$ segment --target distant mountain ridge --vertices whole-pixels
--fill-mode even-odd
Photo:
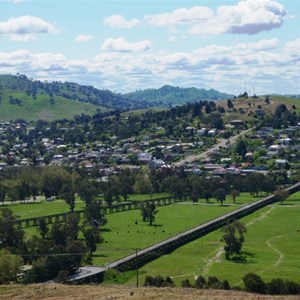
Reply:
[[[154,106],[171,106],[180,105],[184,104],[188,102],[194,102],[202,100],[214,101],[227,99],[233,97],[234,95],[219,92],[213,89],[208,90],[195,88],[194,87],[188,88],[174,87],[169,85],[165,85],[158,89],[148,89],[125,94],[126,97],[139,101],[145,101],[151,103],[156,105]]]
[[[148,89],[131,93],[123,94],[115,93],[105,89],[98,89],[93,87],[70,82],[44,82],[36,80],[30,80],[24,75],[0,75],[0,121],[14,120],[20,118],[31,120],[43,119],[50,120],[62,118],[72,118],[83,113],[90,115],[100,112],[105,112],[115,110],[125,111],[155,107],[169,107],[202,100],[207,100],[212,101],[230,98],[233,96],[213,90],[208,90],[193,88],[183,88],[166,85],[158,89]]]

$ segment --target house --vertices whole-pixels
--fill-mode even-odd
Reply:
[[[217,132],[217,130],[216,129],[212,129],[208,131],[208,135],[211,136],[215,136]]]
[[[148,165],[149,169],[153,169],[151,170],[157,169],[163,166],[164,164],[165,166],[165,162],[163,160],[159,159],[153,159],[149,161]]]
[[[232,120],[231,122],[230,120],[230,125],[234,126],[238,128],[239,128],[243,127],[244,123],[244,121],[240,120]]]
[[[198,133],[197,134],[201,136],[205,135],[207,131],[207,129],[206,128],[202,128],[196,132]]]
[[[289,166],[289,162],[285,159],[276,159],[275,162],[275,167],[280,168],[287,168]]]
[[[138,159],[140,163],[144,163],[145,164],[149,163],[149,162],[152,158],[152,153],[143,152],[139,152],[141,153],[138,153]]]

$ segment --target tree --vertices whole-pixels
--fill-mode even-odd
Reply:
[[[151,181],[146,171],[145,170],[141,170],[136,176],[135,181],[133,188],[134,192],[137,194],[152,194],[152,192],[153,190]]]
[[[238,221],[235,222],[230,224],[222,228],[222,230],[224,233],[222,237],[222,239],[225,243],[224,249],[225,253],[226,259],[229,259],[232,254],[240,254],[242,246],[245,240],[244,235],[245,231],[246,233],[246,228],[244,224]]]
[[[265,294],[266,289],[266,285],[265,283],[260,276],[254,273],[247,273],[243,278],[243,282],[248,292]]]
[[[246,177],[246,187],[248,192],[253,195],[254,193],[256,197],[258,197],[260,192],[263,190],[263,185],[265,177],[263,174],[257,173],[253,173]]]
[[[93,201],[92,203],[85,208],[85,216],[89,224],[93,227],[97,227],[97,228],[102,224],[106,222],[105,216],[104,215],[101,209],[101,203],[98,201]]]
[[[239,141],[238,139],[238,141],[235,148],[236,153],[244,159],[247,152],[247,147],[244,141],[240,139]]]
[[[86,206],[87,206],[95,199],[98,194],[99,191],[98,190],[95,183],[88,179],[84,178],[85,179],[81,180],[77,188],[77,192],[80,198],[85,202]]]
[[[149,224],[151,227],[155,219],[155,215],[157,214],[158,210],[156,210],[156,206],[154,202],[148,201],[149,202],[141,203],[140,208],[141,214],[143,218],[143,221],[149,221]]]
[[[97,247],[97,244],[103,241],[103,239],[101,238],[99,230],[96,228],[91,227],[87,227],[83,229],[83,233],[86,245],[88,249],[90,254],[91,254],[96,251]]]
[[[38,229],[40,232],[43,240],[44,239],[45,239],[47,232],[48,234],[49,229],[47,225],[47,222],[45,217],[40,217],[38,221]]]
[[[232,189],[230,192],[230,193],[232,197],[234,205],[236,202],[236,197],[240,196],[240,191],[237,189]]]
[[[224,189],[220,188],[221,189],[217,189],[214,193],[214,197],[221,203],[222,206],[226,198],[226,191]]]
[[[281,204],[282,205],[285,200],[289,197],[289,192],[284,189],[280,188],[281,189],[277,189],[274,193],[275,198],[278,202],[279,200]]]
[[[6,208],[1,208],[0,211],[0,249],[3,248],[10,247],[14,248],[18,247],[21,243],[23,239],[24,234],[23,230],[20,229],[16,227],[16,222],[17,218],[15,217],[10,209]]]
[[[17,274],[20,269],[20,268],[24,263],[23,258],[17,255],[12,255],[9,251],[5,250],[1,253],[0,260],[0,283],[6,283],[12,281],[17,281]]]

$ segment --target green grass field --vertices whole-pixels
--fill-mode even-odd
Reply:
[[[300,281],[300,226],[299,222],[300,204],[300,191],[290,197],[285,205],[275,204],[264,208],[240,220],[247,225],[246,241],[242,250],[242,254],[237,261],[227,261],[222,251],[224,244],[221,240],[222,232],[219,230],[186,245],[178,249],[172,253],[164,256],[146,265],[140,269],[141,278],[139,282],[143,282],[146,275],[160,276],[172,276],[178,286],[182,280],[188,278],[193,282],[194,276],[201,275],[206,277],[214,275],[223,280],[228,279],[231,285],[242,285],[241,279],[244,275],[250,272],[254,272],[262,276],[264,280],[268,281],[274,278],[280,278],[289,279],[295,281]],[[133,275],[128,283],[133,284],[135,279]]]
[[[12,210],[15,215],[19,217],[19,219],[23,219],[37,217],[45,216],[49,215],[65,213],[70,211],[69,207],[64,200],[56,200],[52,202],[43,201],[34,203],[14,204],[10,205],[0,206],[0,208],[5,207],[6,207]],[[83,201],[77,200],[75,206],[75,210],[80,210],[84,209],[85,205]]]
[[[77,101],[67,100],[60,96],[54,97],[55,101],[55,104],[51,104],[49,100],[49,95],[38,94],[36,100],[33,100],[32,97],[27,96],[23,92],[19,92],[10,90],[4,90],[2,94],[3,101],[0,102],[0,121],[7,121],[20,118],[28,120],[34,120],[43,119],[50,120],[66,118],[70,119],[77,115],[83,113],[91,115],[96,113],[98,108],[102,111],[106,111],[103,107],[97,106],[89,103],[85,103]],[[19,99],[23,101],[22,105],[14,105],[10,104],[8,100],[9,96]]]
[[[162,207],[158,207],[158,212],[156,216],[155,225],[150,227],[147,223],[143,222],[139,210],[125,212],[109,215],[107,215],[107,223],[103,228],[102,236],[105,242],[99,246],[94,258],[94,265],[102,265],[116,260],[129,254],[133,253],[136,248],[141,249],[166,239],[179,233],[206,222],[235,209],[244,204],[257,200],[250,197],[249,194],[243,194],[237,200],[237,204],[232,206],[232,199],[226,200],[225,205],[221,207],[213,198],[208,205],[204,200],[196,204],[189,202],[185,202]]]
[[[221,279],[228,279],[231,285],[241,285],[241,279],[247,272],[255,272],[259,274],[266,280],[276,277],[281,277],[300,281],[300,254],[298,250],[300,245],[298,218],[300,211],[300,192],[293,195],[282,206],[278,203],[262,209],[242,219],[247,226],[246,241],[243,248],[243,252],[238,261],[227,261],[222,250],[224,245],[221,241],[221,231],[219,230],[186,245],[169,254],[162,257],[144,266],[140,271],[142,283],[146,275],[153,275],[172,276],[178,285],[186,278],[193,280],[194,276],[202,274],[206,277],[214,275]],[[159,207],[154,226],[150,226],[142,220],[139,210],[135,210],[107,215],[107,223],[102,229],[103,243],[99,245],[94,257],[94,265],[105,265],[132,253],[137,249],[142,249],[235,209],[242,205],[259,199],[253,198],[248,194],[241,194],[234,205],[231,197],[227,198],[223,207],[213,199],[207,204],[203,199],[197,203],[185,202]],[[8,206],[21,218],[35,217],[65,212],[69,211],[68,205],[63,200],[57,200],[53,202],[44,202],[33,204],[17,204]],[[124,275],[127,283],[131,284],[135,281],[134,272],[129,272]],[[29,228],[25,230],[27,236],[38,235],[37,228]],[[84,209],[84,204],[81,200],[76,202],[76,210]],[[129,198],[131,200],[144,200],[139,196]],[[152,198],[160,197],[165,195],[156,195]]]

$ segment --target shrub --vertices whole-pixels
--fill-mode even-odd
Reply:
[[[207,287],[209,288],[220,289],[222,286],[222,284],[216,276],[209,276],[207,282]]]
[[[182,281],[181,286],[184,288],[193,288],[193,287],[190,282],[189,279],[186,279]]]
[[[266,285],[265,283],[259,275],[252,273],[247,273],[243,278],[243,282],[245,286],[247,291],[255,293],[258,293],[265,294],[266,290]]]
[[[195,287],[199,289],[205,288],[206,286],[206,281],[204,277],[200,275],[201,276],[198,276],[195,282]]]

